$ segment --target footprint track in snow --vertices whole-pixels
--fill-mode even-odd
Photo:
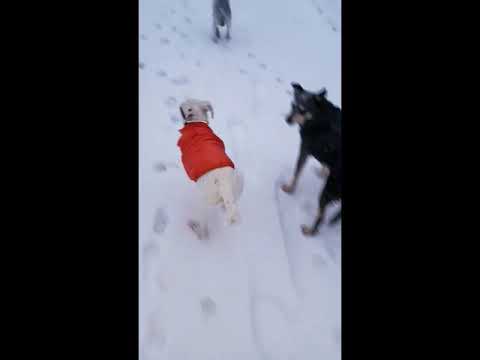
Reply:
[[[332,19],[331,20],[329,17],[327,21],[330,26],[332,30],[332,31],[337,32],[337,28],[335,24]]]
[[[167,213],[166,212],[163,208],[157,208],[156,213],[155,211],[153,226],[153,230],[155,234],[160,235],[164,232],[169,222]]]
[[[215,315],[217,307],[215,301],[209,297],[207,296],[205,297],[204,297],[200,300],[200,304],[201,310],[204,315],[209,316]]]
[[[311,0],[311,2],[318,14],[323,18],[326,16],[324,13],[323,9],[321,8],[319,4],[317,4],[315,0]],[[326,17],[326,20],[328,24],[334,32],[338,32],[338,28],[334,21],[329,17]]]
[[[162,350],[166,343],[166,334],[165,330],[160,327],[159,322],[159,317],[153,314],[148,318],[150,318],[147,330],[146,338],[149,348],[153,348],[155,350]]]
[[[153,167],[155,171],[161,173],[166,171],[170,168],[178,168],[178,165],[172,162],[163,162],[161,161],[154,164]]]
[[[162,275],[158,274],[157,275],[155,279],[155,282],[157,286],[157,287],[160,291],[164,292],[168,290],[168,287]]]
[[[265,71],[269,70],[268,69],[268,65],[265,63],[261,62],[257,64],[259,68],[260,68]],[[257,59],[257,55],[251,52],[248,52],[246,56],[250,59]],[[276,76],[278,77],[275,77],[274,81],[279,84],[283,84],[284,82],[284,81],[280,76]],[[247,74],[249,73],[244,69],[240,67],[239,72],[244,75]]]
[[[156,72],[157,76],[162,77],[167,77],[168,73],[167,72],[163,70],[160,70]]]
[[[280,325],[283,329],[284,341],[288,341],[288,337],[291,337],[292,319],[290,312],[283,302],[281,298],[276,296],[263,296],[253,293],[250,299],[250,311],[251,331],[255,346],[262,359],[270,359],[274,358],[272,351],[274,348],[274,344],[279,341],[276,334],[274,337],[265,327],[266,320],[274,316],[276,320],[276,325]],[[293,359],[293,353],[287,358]]]
[[[167,38],[164,37],[160,38],[160,43],[163,45],[168,45],[170,44],[170,40]]]
[[[180,86],[186,85],[190,83],[190,79],[186,76],[185,75],[181,75],[174,78],[170,79],[170,82],[175,85]]]
[[[172,96],[169,96],[164,102],[165,105],[170,109],[175,108],[178,102],[176,98]]]
[[[156,163],[154,166],[154,170],[157,172],[163,172],[167,170],[167,168],[165,164],[161,163]]]

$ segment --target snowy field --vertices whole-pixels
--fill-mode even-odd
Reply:
[[[318,194],[324,184],[314,173],[319,164],[312,159],[307,163],[294,195],[286,195],[278,187],[292,176],[300,142],[298,128],[287,126],[285,119],[292,98],[290,82],[297,81],[310,91],[326,87],[331,101],[341,107],[341,0],[230,0],[233,15],[231,41],[215,44],[212,40],[211,0],[140,0],[139,52],[140,124],[139,214],[140,278],[140,360],[340,360],[341,353],[341,226],[321,228],[319,234],[311,238],[301,235],[300,224],[311,224],[316,213]],[[187,220],[197,215],[201,207],[198,190],[185,174],[176,143],[182,126],[178,109],[179,103],[188,97],[210,100],[216,114],[210,125],[225,143],[228,154],[245,176],[244,190],[239,202],[241,222],[233,227],[225,227],[220,213],[211,212],[212,224],[209,241],[199,241],[186,225]]]

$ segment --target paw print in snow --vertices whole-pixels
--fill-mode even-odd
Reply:
[[[166,45],[170,44],[170,40],[167,38],[160,38],[160,42],[162,45]]]
[[[154,170],[158,172],[163,172],[167,170],[167,169],[166,165],[160,162],[161,163],[156,163],[154,166]]]
[[[162,77],[166,77],[167,75],[167,73],[163,70],[161,70],[157,72],[157,76]]]
[[[206,315],[209,316],[214,315],[216,311],[216,303],[209,297],[205,297],[201,299],[200,303],[202,312]]]
[[[174,108],[177,104],[177,99],[175,97],[171,96],[170,96],[165,100],[164,104],[169,108]]]
[[[179,76],[170,80],[175,85],[185,85],[189,83],[190,81],[188,77],[186,76]]]
[[[155,213],[153,229],[156,234],[162,234],[167,226],[168,222],[168,218],[166,213],[162,208],[158,208]]]

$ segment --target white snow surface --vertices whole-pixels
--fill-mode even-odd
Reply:
[[[278,187],[292,176],[300,142],[298,128],[286,125],[285,116],[290,110],[292,80],[312,91],[326,87],[331,101],[341,107],[341,0],[232,0],[232,41],[213,43],[212,38],[212,0],[140,0],[139,79],[140,162],[139,177],[139,240],[140,360],[298,360],[335,360],[341,358],[341,228],[324,226],[314,238],[301,235],[300,224],[312,224],[316,212],[319,192],[325,183],[316,176],[314,169],[321,167],[314,159],[309,160],[293,196],[283,193]],[[178,108],[180,102],[190,97],[211,101],[216,113],[209,126],[225,143],[227,152],[244,176],[244,191],[239,201],[240,223],[230,227],[225,225],[220,210],[214,209],[209,216],[212,224],[209,241],[199,241],[186,225],[188,220],[197,217],[202,206],[197,187],[188,178],[183,168],[177,143],[182,125]]]

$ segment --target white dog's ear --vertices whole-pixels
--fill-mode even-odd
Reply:
[[[213,120],[214,117],[214,113],[213,108],[210,102],[208,101],[203,101],[202,104],[202,108],[205,112],[209,111],[211,114]]]
[[[207,102],[207,107],[211,114],[213,120],[214,116],[214,113],[212,105],[211,106],[210,102]]]

